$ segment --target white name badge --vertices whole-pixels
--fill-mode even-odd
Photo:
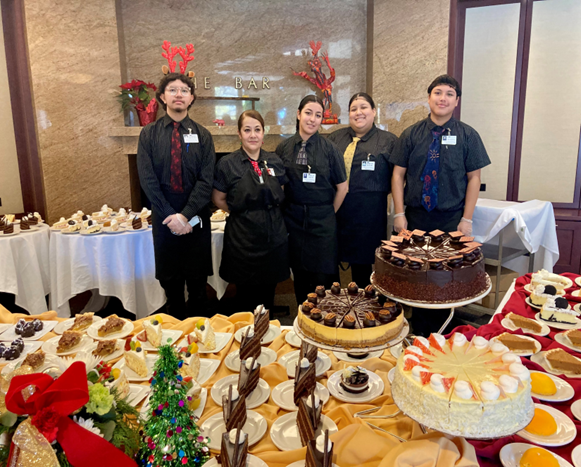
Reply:
[[[362,161],[362,163],[361,170],[366,171],[374,171],[375,169],[375,161]]]
[[[198,134],[184,134],[184,142],[189,144],[190,143],[199,143]]]
[[[456,145],[456,142],[457,136],[453,135],[443,135],[442,138],[442,144],[447,145]]]
[[[275,176],[275,172],[273,168],[268,168],[267,170],[270,176]]]
[[[316,174],[314,173],[303,173],[303,183],[316,183]]]

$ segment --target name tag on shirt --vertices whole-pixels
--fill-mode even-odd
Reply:
[[[443,135],[442,138],[442,144],[447,145],[456,145],[456,141],[457,137],[456,135]]]
[[[316,183],[316,174],[314,173],[303,173],[303,183]]]
[[[374,171],[375,169],[375,161],[362,161],[362,163],[361,170],[366,171]]]
[[[198,134],[185,134],[183,135],[184,139],[184,142],[188,144],[191,143],[199,143]]]
[[[275,176],[275,172],[273,168],[268,168],[267,170],[269,175],[274,177]]]

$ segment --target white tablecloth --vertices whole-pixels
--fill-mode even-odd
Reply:
[[[519,248],[525,247],[529,251],[536,254],[535,259],[535,270],[543,268],[551,272],[559,257],[559,253],[554,213],[552,204],[546,201],[534,200],[522,203],[500,201],[485,199],[479,199],[477,203],[473,218],[473,230],[476,241],[483,243],[491,242],[500,231],[514,220],[513,224],[504,233],[504,246]],[[523,274],[528,273],[528,257],[520,257],[505,263],[506,267]]]
[[[49,227],[43,224],[36,230],[23,233],[14,236],[0,237],[0,291],[15,295],[15,303],[32,314],[39,314],[47,311],[45,296],[50,292],[49,249]]]
[[[208,278],[208,284],[216,291],[218,300],[222,298],[228,285],[219,275],[219,269],[221,261],[223,247],[225,222],[219,222],[217,223],[212,223],[212,253],[213,275]]]

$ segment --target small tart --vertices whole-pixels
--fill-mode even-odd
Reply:
[[[32,370],[36,370],[41,367],[44,363],[46,354],[41,348],[35,352],[28,354],[22,363],[22,366],[26,365],[31,366]]]
[[[57,353],[61,353],[70,351],[75,347],[79,345],[83,336],[81,332],[66,330],[58,341],[57,349]]]
[[[115,333],[120,332],[125,324],[125,321],[120,318],[116,315],[111,315],[106,321],[98,330],[98,337],[105,337],[108,335]]]

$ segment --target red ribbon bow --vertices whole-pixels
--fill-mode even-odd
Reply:
[[[86,404],[89,400],[85,363],[81,362],[75,362],[56,380],[45,374],[35,374],[16,376],[12,379],[5,401],[8,410],[19,415],[28,415],[32,418],[32,422],[49,441],[53,441],[55,437],[64,450],[71,465],[78,467],[102,467],[104,458],[111,465],[118,467],[136,467],[135,461],[106,440],[80,426],[67,416]],[[35,392],[25,400],[23,394],[29,386],[35,387]],[[45,420],[47,416],[52,417],[51,421]]]

